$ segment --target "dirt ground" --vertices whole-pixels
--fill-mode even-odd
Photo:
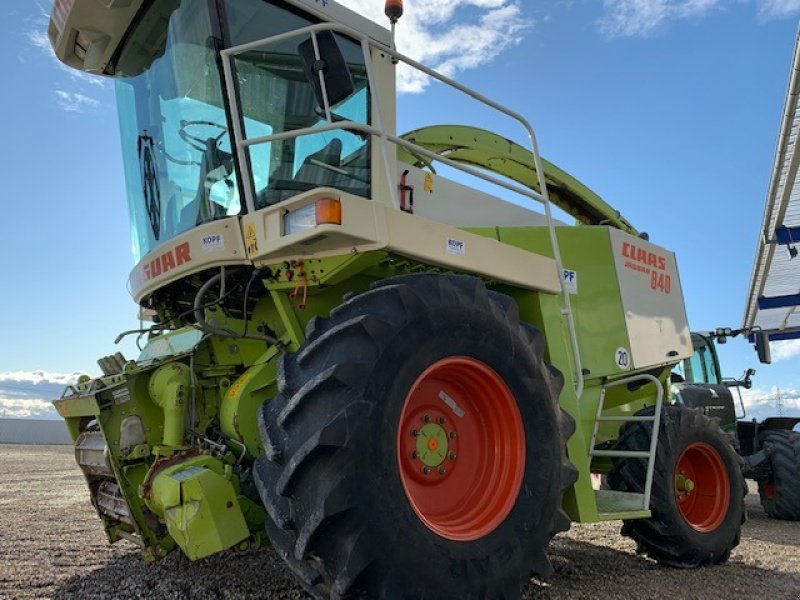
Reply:
[[[155,566],[145,565],[135,547],[126,542],[108,546],[69,447],[0,446],[0,598],[83,598],[214,599],[307,598],[271,549],[244,555],[226,553],[192,564],[176,552]],[[744,525],[742,541],[727,565],[690,571],[662,567],[635,554],[633,542],[619,536],[619,524],[576,525],[569,533],[558,536],[551,545],[550,556],[557,572],[548,582],[532,581],[526,590],[526,598],[535,599],[670,599],[800,598],[800,524],[769,520],[759,506],[757,495],[748,495],[748,522]]]

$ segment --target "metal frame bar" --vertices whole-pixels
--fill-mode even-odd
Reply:
[[[402,146],[414,152],[539,202],[543,204],[560,283],[564,307],[561,312],[566,319],[575,375],[575,394],[580,400],[585,384],[575,324],[569,294],[564,285],[562,260],[553,218],[543,165],[536,136],[532,126],[523,116],[469,88],[382,44],[378,45],[366,35],[344,25],[328,22],[302,28],[223,50],[221,54],[226,88],[229,93],[234,126],[233,134],[243,179],[248,183],[244,187],[246,205],[250,213],[255,211],[253,180],[246,150],[251,145],[339,129],[360,130],[380,139],[383,158],[394,206],[399,209],[399,190],[391,186],[393,172],[388,150],[388,142]],[[324,78],[320,72],[328,126],[307,128],[249,140],[244,137],[241,125],[241,111],[234,91],[233,64],[235,57],[249,51],[305,35],[311,35],[315,49],[315,57],[320,58],[315,35],[321,31],[337,32],[359,42],[363,52],[370,90],[377,91],[370,49],[374,46],[391,57],[394,63],[401,62],[499,112],[520,123],[528,135],[541,192],[537,193],[504,182],[497,178],[429,151],[417,145],[387,133],[383,121],[379,102],[373,103],[375,127],[354,123],[332,123]]]
[[[774,244],[769,243],[772,228],[783,223],[789,200],[800,165],[800,154],[797,150],[797,141],[790,147],[790,140],[794,126],[800,92],[800,33],[798,33],[790,73],[790,77],[772,172],[751,276],[743,322],[743,328],[750,329],[755,325],[758,311],[756,303],[758,298],[764,295],[768,275],[776,249]],[[786,166],[786,176],[782,179],[783,167]],[[782,180],[783,189],[777,197]]]
[[[793,295],[775,296],[770,297],[764,296],[758,297],[757,304],[759,310],[765,310],[792,307],[797,307],[800,303],[800,294],[791,294]]]

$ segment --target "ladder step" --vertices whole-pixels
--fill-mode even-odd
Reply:
[[[598,513],[619,513],[623,512],[647,510],[648,507],[644,507],[644,494],[625,492],[610,490],[596,490],[595,495]]]
[[[610,450],[592,450],[589,456],[600,457],[629,458],[639,458],[650,459],[650,453],[646,451],[632,451]]]
[[[655,416],[635,416],[631,415],[629,416],[603,416],[599,418],[599,421],[614,422],[655,422]]]

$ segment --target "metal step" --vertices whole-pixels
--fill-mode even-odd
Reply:
[[[632,451],[610,450],[592,450],[589,456],[596,457],[629,458],[640,458],[649,459],[651,455],[646,451]]]
[[[613,513],[614,514],[647,510],[650,508],[644,505],[645,498],[644,494],[625,492],[610,490],[596,490],[595,495],[598,513],[603,514]]]
[[[602,422],[651,422],[655,421],[655,416],[626,415],[619,416],[601,416],[598,420]]]

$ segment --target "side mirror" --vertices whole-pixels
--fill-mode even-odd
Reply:
[[[754,333],[755,347],[759,361],[764,364],[771,364],[771,356],[769,334],[763,331],[758,331]]]
[[[333,107],[352,95],[355,91],[355,86],[347,63],[332,31],[322,31],[317,33],[317,37],[320,59],[317,60],[314,50],[313,40],[309,39],[301,43],[298,47],[298,52],[303,62],[306,77],[313,87],[317,103],[323,114],[325,102],[319,73],[322,73],[325,83],[329,106]]]

